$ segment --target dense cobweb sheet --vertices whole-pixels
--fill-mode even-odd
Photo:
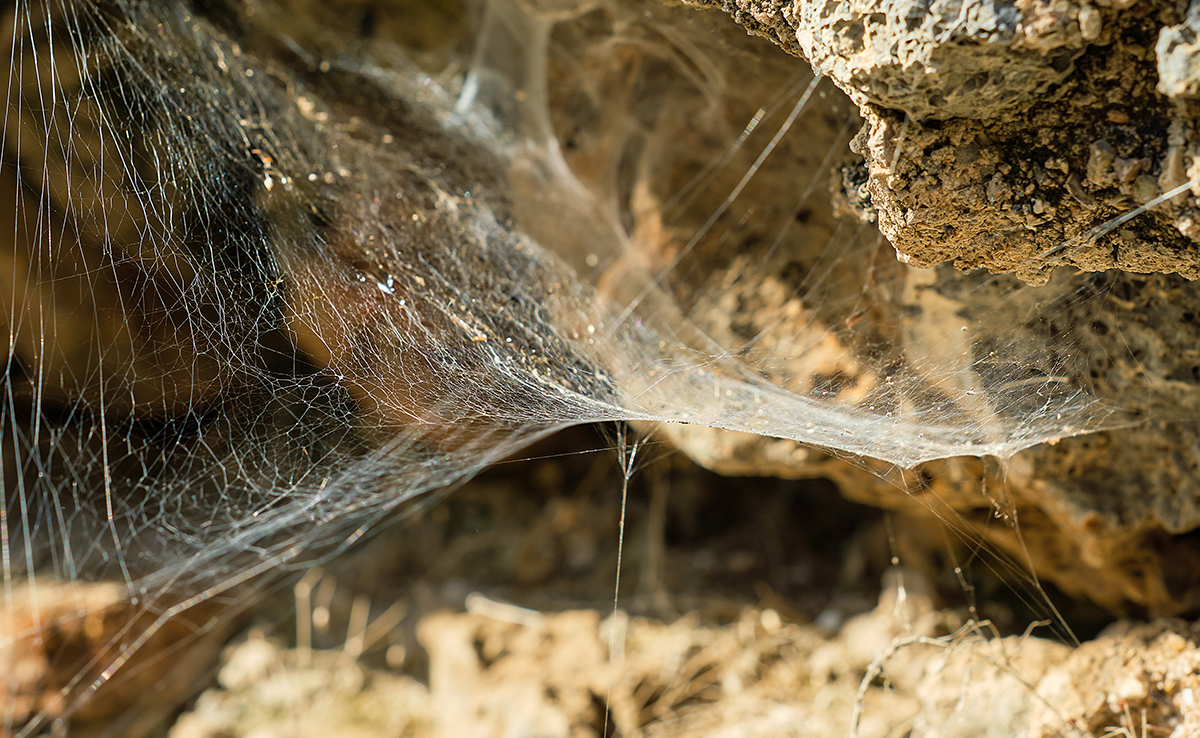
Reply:
[[[981,325],[962,320],[961,335],[925,335],[942,328],[943,315],[932,318],[933,329],[911,324],[902,339],[903,358],[879,352],[860,357],[870,375],[850,400],[832,392],[791,392],[763,378],[761,364],[784,361],[804,364],[805,343],[789,347],[791,355],[748,355],[745,345],[722,345],[705,334],[669,292],[672,271],[696,243],[690,241],[659,270],[641,263],[622,223],[613,171],[585,186],[564,159],[549,108],[549,38],[559,24],[588,14],[560,9],[540,15],[496,2],[488,7],[476,61],[456,99],[429,92],[430,113],[441,121],[440,134],[471,140],[495,158],[500,192],[477,180],[426,183],[436,191],[438,215],[415,218],[449,217],[442,242],[455,246],[417,257],[433,276],[396,286],[397,273],[415,268],[400,241],[376,249],[377,270],[360,279],[384,311],[398,299],[413,317],[439,314],[447,324],[425,353],[434,355],[448,341],[460,347],[431,371],[436,374],[473,354],[489,376],[485,383],[514,384],[529,402],[483,401],[492,419],[562,423],[607,419],[697,423],[793,439],[909,466],[928,459],[966,454],[1007,456],[1026,446],[1095,428],[1091,402],[1059,372],[1045,370],[1042,356],[1032,365],[1012,325]],[[809,80],[774,136],[695,238],[699,240],[743,189],[803,111],[817,83]],[[511,57],[514,45],[521,48],[509,78],[487,64],[493,55]],[[618,140],[596,145],[616,169],[626,141]],[[541,312],[513,314],[502,300],[544,304]],[[452,376],[434,380],[442,393],[454,394]],[[517,109],[496,120],[490,114],[515,99]],[[1009,375],[981,371],[982,364],[1006,364]],[[403,333],[404,318],[399,318],[384,329]],[[480,95],[480,78],[490,82],[490,96]],[[592,40],[600,45],[624,40],[619,36]],[[909,289],[927,277],[912,272]],[[428,225],[412,241],[430,237]],[[432,290],[435,299],[415,308]],[[645,147],[660,143],[652,132]],[[592,276],[579,268],[595,264]],[[492,44],[507,53],[490,54]],[[370,292],[373,282],[385,296]]]
[[[792,166],[820,82],[793,70],[772,98],[745,106],[708,27],[651,4],[567,4],[538,9],[498,1],[479,7],[471,52],[432,77],[389,40],[338,47],[316,16],[291,18],[285,5],[249,4],[231,18],[198,14],[182,3],[20,3],[15,14],[4,141],[13,240],[6,271],[11,345],[5,417],[9,571],[36,568],[36,540],[56,541],[47,563],[71,575],[96,557],[127,568],[105,548],[196,546],[203,554],[252,550],[281,529],[296,530],[358,510],[378,510],[462,477],[558,426],[608,420],[693,423],[775,436],[904,465],[957,454],[1008,456],[1026,446],[1099,427],[1098,413],[1057,337],[1037,333],[1041,314],[1075,304],[1079,288],[1052,285],[1031,297],[1012,283],[878,265],[887,246],[850,225],[835,242],[797,245],[787,226],[755,213]],[[737,332],[721,335],[716,316],[739,311],[725,298],[739,290],[759,296],[783,292]],[[730,239],[753,216],[776,236],[765,253]],[[793,285],[762,276],[796,253],[815,254]],[[795,212],[825,193],[820,170],[802,193],[772,196]],[[973,309],[962,293],[1002,296],[986,312]],[[720,276],[730,290],[690,278],[688,270]]]
[[[871,228],[847,216],[816,241],[796,222],[822,199],[855,125],[850,114],[827,150],[813,152],[805,133],[829,89],[792,59],[762,70],[763,80],[742,86],[724,19],[648,2],[481,3],[449,17],[446,43],[412,52],[384,33],[348,43],[336,11],[288,1],[233,3],[20,0],[6,10],[9,70],[3,136],[6,245],[0,283],[10,348],[2,414],[3,572],[7,585],[36,571],[68,578],[122,579],[150,610],[200,582],[209,597],[265,569],[347,545],[408,499],[447,487],[562,426],[603,421],[690,423],[774,436],[907,466],[954,455],[999,455],[1109,424],[1108,407],[1090,397],[1070,349],[1069,322],[1092,288],[1062,279],[1036,291],[1007,280],[904,267]],[[793,169],[811,158],[817,164],[802,178]]]

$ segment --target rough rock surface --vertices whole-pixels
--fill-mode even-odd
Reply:
[[[1057,345],[1080,361],[1047,368],[1076,378],[1128,413],[1128,425],[1029,449],[1002,465],[967,458],[931,463],[911,473],[843,459],[786,441],[673,424],[659,431],[703,464],[726,473],[831,478],[852,499],[943,519],[994,545],[1068,593],[1122,614],[1181,614],[1200,609],[1200,545],[1192,531],[1200,527],[1200,432],[1194,420],[1200,408],[1200,289],[1186,278],[1200,276],[1200,249],[1189,240],[1197,202],[1188,187],[1195,136],[1187,102],[1163,95],[1157,70],[1165,58],[1185,75],[1190,35],[1177,9],[1145,2],[1123,8],[1065,3],[1014,6],[1020,15],[1009,31],[964,45],[945,35],[947,49],[928,55],[975,53],[1002,71],[1040,54],[1068,53],[1071,60],[1054,83],[984,97],[979,110],[940,119],[930,116],[933,85],[943,100],[953,99],[960,81],[924,62],[855,67],[878,82],[902,72],[922,81],[923,109],[911,84],[883,107],[893,86],[859,84],[843,74],[865,58],[828,45],[817,62],[860,104],[866,124],[854,145],[866,160],[833,163],[834,202],[806,199],[797,246],[772,246],[772,234],[741,232],[738,250],[701,242],[679,270],[678,296],[691,302],[693,320],[722,345],[735,346],[751,337],[764,350],[805,357],[779,373],[803,392],[837,376],[848,401],[875,381],[853,357],[864,347],[838,326],[875,321],[890,341],[887,315],[925,316],[904,326],[908,345],[929,347],[957,315],[1012,324],[1011,340]],[[779,149],[758,177],[763,180],[759,213],[788,198],[824,164],[819,154],[840,145],[840,104],[831,93],[807,124],[803,146]],[[1049,309],[1012,279],[980,277],[970,289],[955,287],[945,264],[918,286],[869,227],[831,260],[826,247],[846,231],[845,211],[873,219],[910,266],[947,262],[1065,286],[1068,297]],[[794,53],[804,52],[805,34],[834,33],[809,3],[724,2],[736,21]],[[941,17],[937,6],[912,23],[912,48],[934,49],[929,35]],[[1089,231],[1183,184],[1184,191],[1102,234]],[[1073,281],[1056,264],[1111,273]],[[999,4],[964,4],[964,20],[986,5],[994,17],[1010,17]],[[870,16],[857,5],[828,3],[829,13]],[[864,204],[854,185],[864,182],[874,202]],[[874,288],[863,289],[862,272],[870,271]],[[890,15],[875,30],[896,29]],[[826,275],[810,290],[813,275]]]
[[[1087,356],[1086,370],[1100,396],[1117,398],[1137,421],[1132,427],[1110,429],[1028,449],[1002,464],[966,458],[932,462],[910,472],[864,461],[852,462],[787,441],[686,426],[667,426],[661,432],[706,466],[732,474],[765,474],[798,478],[827,477],[836,481],[842,493],[860,502],[939,518],[1001,548],[1017,562],[1030,562],[1037,573],[1073,596],[1087,598],[1115,612],[1178,614],[1200,607],[1200,548],[1191,532],[1200,526],[1200,488],[1195,471],[1200,467],[1200,433],[1191,419],[1200,411],[1196,316],[1200,302],[1195,285],[1174,276],[1114,275],[1105,309],[1097,314],[1080,305],[1059,315],[1064,337]],[[1005,299],[1000,290],[971,292],[974,308],[993,309]],[[718,337],[729,325],[731,313],[717,314],[710,326]],[[746,293],[771,294],[750,282],[744,286]],[[758,303],[762,316],[772,316],[779,311]],[[748,317],[732,313],[733,321]]]
[[[902,257],[922,267],[952,260],[958,267],[1015,273],[1029,281],[1043,281],[1056,266],[1067,265],[1090,271],[1176,272],[1193,279],[1200,275],[1197,191],[1190,169],[1197,153],[1196,118],[1187,101],[1194,92],[1195,17],[1184,18],[1177,4],[1158,2],[993,2],[913,4],[780,2],[760,0],[727,0],[721,4],[749,29],[779,41],[786,50],[805,56],[861,106],[868,128],[858,148],[866,158],[880,226]],[[1152,214],[1117,224],[1114,219],[1147,204]]]
[[[1193,3],[1189,8],[1185,20],[1180,24],[1163,28],[1159,35],[1155,49],[1158,63],[1159,91],[1171,98],[1193,98],[1200,92],[1200,47],[1197,43],[1197,32],[1200,27],[1200,5]]]
[[[1102,42],[1105,10],[1126,10],[1135,4],[1132,0],[1102,0],[1096,3],[1050,2],[995,2],[988,0],[913,2],[906,0],[873,0],[854,2],[780,2],[776,0],[693,0],[694,4],[721,6],[750,30],[773,39],[788,51],[807,57],[819,71],[832,77],[858,105],[870,104],[902,111],[917,120],[959,117],[982,119],[998,116],[1042,94],[1071,75],[1074,61],[1090,44]]]

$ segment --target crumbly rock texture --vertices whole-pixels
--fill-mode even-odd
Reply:
[[[1200,185],[1185,186],[1200,173],[1196,109],[1197,11],[1169,2],[979,1],[957,2],[781,2],[774,0],[696,0],[698,5],[720,5],[749,30],[775,40],[787,51],[805,57],[858,104],[867,122],[856,146],[870,175],[869,187],[882,229],[904,261],[921,267],[949,261],[961,268],[1013,273],[1030,282],[1043,282],[1055,267],[1067,265],[1083,270],[1178,273],[1192,280],[1200,276]],[[1142,205],[1151,212],[1119,224],[1112,221]]]
[[[805,225],[814,253],[825,247],[847,213],[876,226],[886,238],[875,251],[848,257],[838,267],[880,273],[896,266],[939,267],[902,292],[898,321],[924,314],[923,337],[906,328],[918,346],[938,346],[937,326],[950,327],[961,316],[993,315],[1085,358],[1081,371],[1098,396],[1114,399],[1128,414],[1128,425],[1032,448],[1001,464],[956,458],[904,472],[841,459],[785,441],[683,426],[667,426],[662,432],[704,465],[727,473],[833,478],[846,496],[885,507],[937,514],[1007,552],[1068,594],[1122,614],[1182,614],[1200,608],[1200,549],[1193,532],[1200,527],[1200,434],[1193,419],[1200,410],[1200,294],[1194,279],[1200,277],[1200,82],[1197,63],[1200,7],[1151,0],[1112,2],[965,2],[697,0],[690,5],[723,8],[744,28],[811,62],[856,103],[864,123],[850,146],[860,158],[835,164],[833,207],[811,206]],[[757,267],[755,252],[707,270],[695,293],[725,295],[721,304],[700,305],[693,315],[709,335],[731,342],[750,334],[767,346],[856,317],[823,318],[810,311],[829,295],[814,295],[793,307],[794,323],[775,321],[814,258],[802,246],[782,256],[774,273]],[[975,289],[955,289],[941,276],[954,267],[1008,275],[1039,285],[1083,272],[1097,272],[1086,286],[1103,300],[1069,303],[1024,326],[1035,306],[1020,304],[1011,284],[983,273]],[[853,388],[875,381],[845,357],[855,349],[831,339],[820,346],[832,374]],[[832,140],[817,122],[807,132],[808,140]],[[890,297],[873,295],[870,304],[895,306]]]

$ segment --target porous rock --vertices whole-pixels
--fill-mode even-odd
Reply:
[[[1200,5],[1192,3],[1184,21],[1180,24],[1163,28],[1160,34],[1155,48],[1158,65],[1159,82],[1158,87],[1159,91],[1172,98],[1186,98],[1195,97],[1200,91],[1200,59],[1196,58],[1200,50],[1200,46],[1197,42],[1197,33],[1200,29]]]
[[[870,103],[903,111],[915,119],[956,117],[987,118],[1000,113],[1066,77],[1090,34],[1100,30],[1079,22],[1080,7],[1056,9],[1038,31],[1030,24],[1022,24],[1022,12],[1014,3],[968,2],[893,0],[871,0],[867,2],[797,2],[779,12],[778,19],[790,29],[797,49],[822,73],[832,77],[859,105]]]
[[[1188,185],[1197,156],[1196,114],[1187,104],[1195,89],[1195,16],[1168,2],[982,1],[961,3],[806,2],[782,3],[772,0],[704,0],[703,5],[721,5],[749,30],[776,40],[791,53],[804,56],[859,104],[867,123],[860,143],[881,228],[904,260],[923,267],[952,260],[959,268],[1014,273],[1029,282],[1043,282],[1054,268],[1066,265],[1089,271],[1177,272],[1191,279],[1200,277],[1200,200]],[[1115,219],[1145,205],[1151,213],[1116,225]]]
[[[1072,271],[1112,271],[1080,286],[1105,299],[1072,301],[1021,329],[1082,359],[1076,375],[1127,413],[1128,424],[1028,449],[1002,464],[953,458],[906,472],[781,441],[675,425],[660,431],[702,464],[727,473],[832,478],[844,494],[863,502],[942,518],[1068,593],[1125,614],[1181,614],[1200,609],[1200,479],[1200,430],[1194,420],[1200,410],[1200,291],[1191,280],[1200,276],[1200,187],[1187,185],[1200,171],[1200,119],[1188,98],[1186,55],[1194,38],[1180,8],[1167,3],[964,3],[952,23],[937,20],[944,7],[935,3],[907,29],[890,15],[862,27],[861,45],[833,43],[854,29],[829,18],[865,20],[883,5],[728,0],[721,5],[744,27],[812,60],[858,103],[866,125],[853,146],[863,159],[834,165],[836,214],[828,203],[808,203],[801,247],[773,253],[773,266],[764,268],[749,238],[731,260],[728,248],[695,251],[704,265],[681,290],[722,299],[693,305],[692,317],[712,337],[733,346],[753,335],[758,345],[779,348],[859,315],[821,315],[818,306],[856,299],[826,288],[789,307],[799,283],[788,272],[804,273],[837,229],[838,213],[874,219],[908,266],[978,267],[1041,284]],[[1070,60],[1054,79],[1029,77],[1025,90],[996,86],[970,111],[949,103],[962,88],[944,65],[994,64],[996,73],[1057,53]],[[957,293],[938,277],[928,293],[956,303],[946,314],[1013,309],[1010,288],[1001,280]],[[830,339],[818,349],[848,388],[872,381],[852,359],[855,347]],[[895,53],[926,53],[921,64],[865,62],[889,33],[901,34]],[[886,271],[898,263],[866,249],[838,260],[835,268]],[[779,374],[804,393],[818,378],[796,365]],[[817,161],[795,153],[790,176],[804,182]],[[814,122],[805,139],[821,151],[837,142]],[[873,202],[865,205],[848,184],[865,181]],[[786,175],[765,174],[773,188],[787,192]],[[1169,86],[1158,73],[1165,65],[1182,71]],[[938,51],[929,39],[935,26],[949,48]],[[979,19],[1017,18],[1002,29]],[[1114,224],[1143,205],[1150,210]],[[893,79],[917,80],[894,90]],[[907,296],[906,312],[922,309]]]

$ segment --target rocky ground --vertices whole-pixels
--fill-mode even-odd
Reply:
[[[440,503],[384,532],[358,553],[253,596],[254,611],[238,616],[191,610],[94,699],[73,724],[71,736],[168,735],[177,738],[297,736],[955,736],[1189,736],[1200,728],[1200,632],[1187,621],[1118,622],[1035,583],[1018,561],[922,519],[837,501],[827,483],[721,477],[704,471],[657,443],[645,449],[650,459],[628,486],[620,595],[614,600],[624,475],[611,450],[588,452],[613,440],[582,430],[532,448],[527,460],[501,465]],[[75,637],[65,625],[42,651],[26,652],[19,674],[33,673],[40,653],[69,651],[103,630],[83,623]],[[85,592],[92,612],[121,612],[119,588],[73,589],[59,599],[78,608]],[[928,537],[938,537],[942,559],[926,559]],[[74,622],[64,604],[58,622]],[[42,582],[43,609],[53,595]]]

